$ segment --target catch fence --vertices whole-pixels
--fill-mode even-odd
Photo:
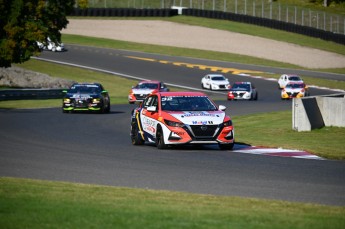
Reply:
[[[345,35],[345,16],[318,11],[313,10],[296,6],[286,5],[282,4],[277,1],[269,0],[76,0],[76,8],[126,8],[149,9],[162,9],[170,8],[174,6],[202,10],[207,10],[227,12],[237,14],[269,19],[304,26],[310,27],[339,34]]]

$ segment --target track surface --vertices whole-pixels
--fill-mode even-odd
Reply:
[[[221,151],[214,146],[195,148],[186,147],[163,151],[149,145],[135,147],[131,145],[129,134],[129,122],[130,112],[134,105],[113,105],[111,114],[63,114],[60,108],[17,110],[0,110],[0,176],[9,176],[119,186],[180,191],[209,194],[252,197],[345,206],[345,162],[322,160],[312,160],[232,153],[228,151]],[[152,55],[141,53],[131,53],[120,51],[70,46],[67,53],[44,53],[42,57],[101,69],[142,78],[160,79],[170,84],[176,84],[198,88],[201,76],[211,71],[151,61],[128,58],[129,54],[149,58],[174,62],[193,62],[209,66],[232,67],[230,63]],[[216,103],[226,105],[231,116],[251,113],[291,109],[291,102],[280,100],[276,82],[250,78],[226,73],[231,81],[250,80],[256,84],[260,94],[258,101],[248,101],[229,102],[221,95],[211,93],[218,99]],[[312,89],[311,95],[333,93],[332,91]]]

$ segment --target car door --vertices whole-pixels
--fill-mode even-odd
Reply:
[[[149,137],[153,137],[154,138],[156,134],[158,121],[158,96],[156,95],[151,95],[153,96],[149,96],[144,100],[142,108],[140,117],[143,130]]]

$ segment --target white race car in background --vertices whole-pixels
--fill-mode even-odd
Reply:
[[[300,76],[292,74],[283,74],[283,76],[282,74],[278,80],[279,88],[281,89],[285,88],[286,85],[290,82],[297,82],[304,83]]]
[[[226,90],[230,89],[230,84],[229,80],[222,75],[220,74],[208,74],[204,76],[201,81],[201,86],[203,89],[216,90]]]
[[[37,42],[38,47],[42,50],[47,50],[55,52],[57,51],[60,52],[65,50],[64,45],[63,43],[55,42],[51,41],[51,40],[48,36],[46,44],[38,41]]]
[[[257,100],[258,98],[258,93],[254,85],[250,82],[234,82],[232,86],[228,93],[227,99],[230,100]]]

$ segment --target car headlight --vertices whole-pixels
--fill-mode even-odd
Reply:
[[[223,123],[223,124],[225,127],[232,126],[232,122],[233,121],[229,120]]]
[[[66,103],[70,103],[72,101],[68,98],[64,98],[63,102]]]
[[[185,125],[183,123],[177,122],[172,121],[164,119],[164,121],[168,126],[175,127],[182,127]]]
[[[100,98],[94,98],[92,101],[92,103],[99,103],[100,102]]]

